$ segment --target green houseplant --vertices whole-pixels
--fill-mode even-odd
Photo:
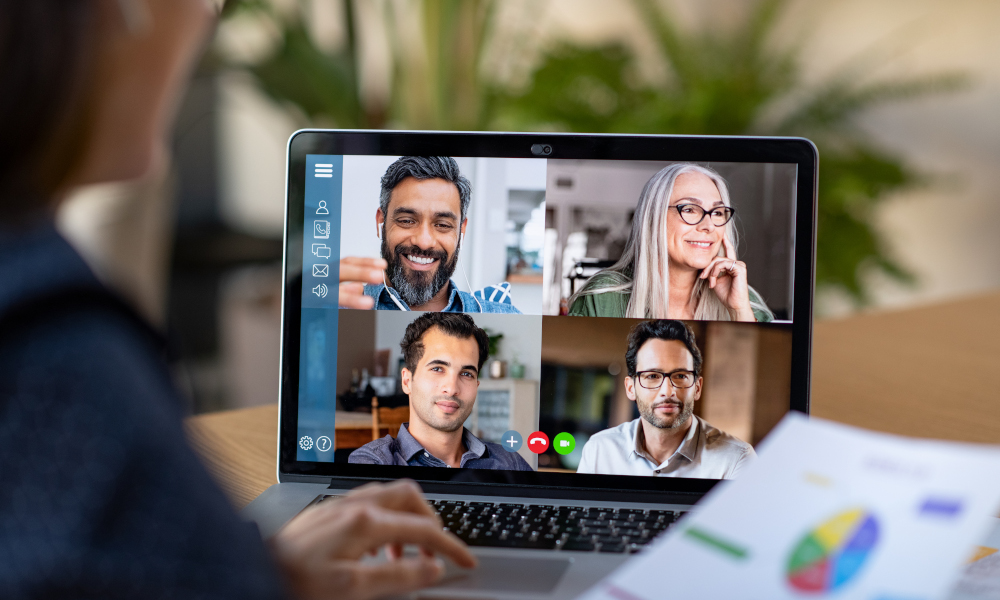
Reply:
[[[275,52],[253,64],[239,66],[253,73],[263,91],[278,101],[296,105],[308,118],[345,128],[485,129],[710,134],[800,135],[811,138],[820,148],[817,289],[840,291],[860,306],[869,300],[867,276],[877,271],[901,282],[914,282],[913,276],[894,259],[872,217],[880,204],[895,193],[927,183],[931,178],[908,164],[901,156],[877,145],[858,124],[859,117],[876,107],[962,88],[968,79],[960,73],[940,73],[913,77],[879,78],[871,74],[878,61],[864,53],[819,83],[805,83],[798,46],[776,42],[776,25],[787,9],[787,0],[757,0],[749,4],[739,25],[728,30],[682,29],[666,5],[656,0],[622,0],[622,7],[633,7],[654,41],[657,55],[668,75],[664,81],[648,82],[638,75],[639,58],[629,44],[615,43],[588,46],[564,41],[541,54],[523,86],[516,89],[492,75],[482,58],[495,38],[496,4],[495,0],[416,0],[386,5],[383,21],[393,56],[391,99],[385,106],[362,101],[357,69],[360,43],[355,26],[356,0],[344,1],[345,41],[336,50],[323,50],[312,40],[301,13],[282,16],[265,0],[229,0],[226,16],[249,10],[271,16],[282,34]]]
[[[931,177],[908,165],[904,158],[879,146],[858,125],[859,116],[876,107],[962,88],[968,79],[960,73],[941,73],[905,78],[876,78],[871,74],[878,60],[863,54],[818,83],[805,83],[798,46],[777,44],[775,28],[787,5],[787,0],[757,0],[734,30],[682,30],[664,4],[651,0],[631,1],[651,33],[658,56],[669,75],[665,81],[650,83],[637,75],[639,59],[630,47],[620,43],[591,46],[563,43],[542,56],[525,89],[505,94],[497,120],[513,128],[603,132],[806,136],[818,144],[820,159],[816,288],[843,292],[859,306],[868,302],[867,275],[878,271],[902,283],[914,282],[914,277],[891,256],[883,235],[874,224],[873,213],[892,194],[927,183]]]

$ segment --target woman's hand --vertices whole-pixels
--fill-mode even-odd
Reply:
[[[728,309],[733,320],[740,321],[756,321],[749,300],[749,290],[746,264],[733,258],[715,257],[711,263],[701,272],[700,279],[708,279],[709,286]],[[735,256],[735,250],[728,238],[723,237],[724,248],[727,256]]]
[[[345,600],[367,600],[382,596],[406,593],[436,583],[444,573],[444,564],[435,554],[443,555],[461,567],[474,568],[476,560],[461,540],[442,529],[441,523],[422,495],[418,486],[411,481],[398,481],[387,485],[372,484],[361,487],[339,500],[325,502],[306,510],[286,525],[272,540],[271,549],[297,597],[305,599],[334,598]],[[383,546],[390,561],[379,564],[364,564],[358,559],[377,552]],[[419,546],[421,555],[403,558],[402,548],[408,544]]]
[[[364,283],[375,284],[383,282],[383,272],[387,267],[386,261],[380,258],[369,258],[347,257],[339,261],[339,288],[338,305],[346,308],[363,309],[371,309],[374,305],[374,299],[363,294]]]

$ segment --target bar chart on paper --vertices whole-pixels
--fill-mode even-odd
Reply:
[[[992,525],[991,517],[1000,504],[1000,481],[982,474],[1000,472],[1000,448],[905,439],[793,415],[785,420],[759,448],[759,461],[739,479],[717,488],[667,534],[582,596],[582,600],[658,600],[665,597],[744,598],[767,600],[817,598],[873,600],[930,600],[946,598],[975,546]]]

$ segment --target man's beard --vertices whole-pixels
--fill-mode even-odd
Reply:
[[[391,253],[383,230],[381,250],[382,257],[388,263],[387,276],[390,284],[409,307],[421,306],[427,303],[442,289],[448,284],[456,267],[459,250],[458,245],[449,261],[446,251],[424,250],[414,246],[399,244]],[[433,258],[438,261],[438,267],[433,271],[425,272],[408,270],[403,263],[403,255]]]
[[[638,402],[639,410],[642,418],[655,427],[660,429],[673,430],[683,427],[691,417],[693,413],[693,402],[685,402],[681,403],[681,410],[670,420],[658,417],[655,413],[655,403],[646,403]]]

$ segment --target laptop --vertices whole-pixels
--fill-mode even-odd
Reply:
[[[682,518],[708,492],[753,462],[753,448],[790,409],[808,413],[818,157],[814,144],[800,138],[305,130],[294,133],[288,143],[279,436],[277,482],[243,510],[267,538],[303,509],[369,482],[409,478],[418,481],[445,526],[472,546],[482,566],[473,573],[452,570],[439,586],[416,593],[417,597],[574,598]],[[380,281],[340,295],[341,260],[385,257],[390,265]]]

